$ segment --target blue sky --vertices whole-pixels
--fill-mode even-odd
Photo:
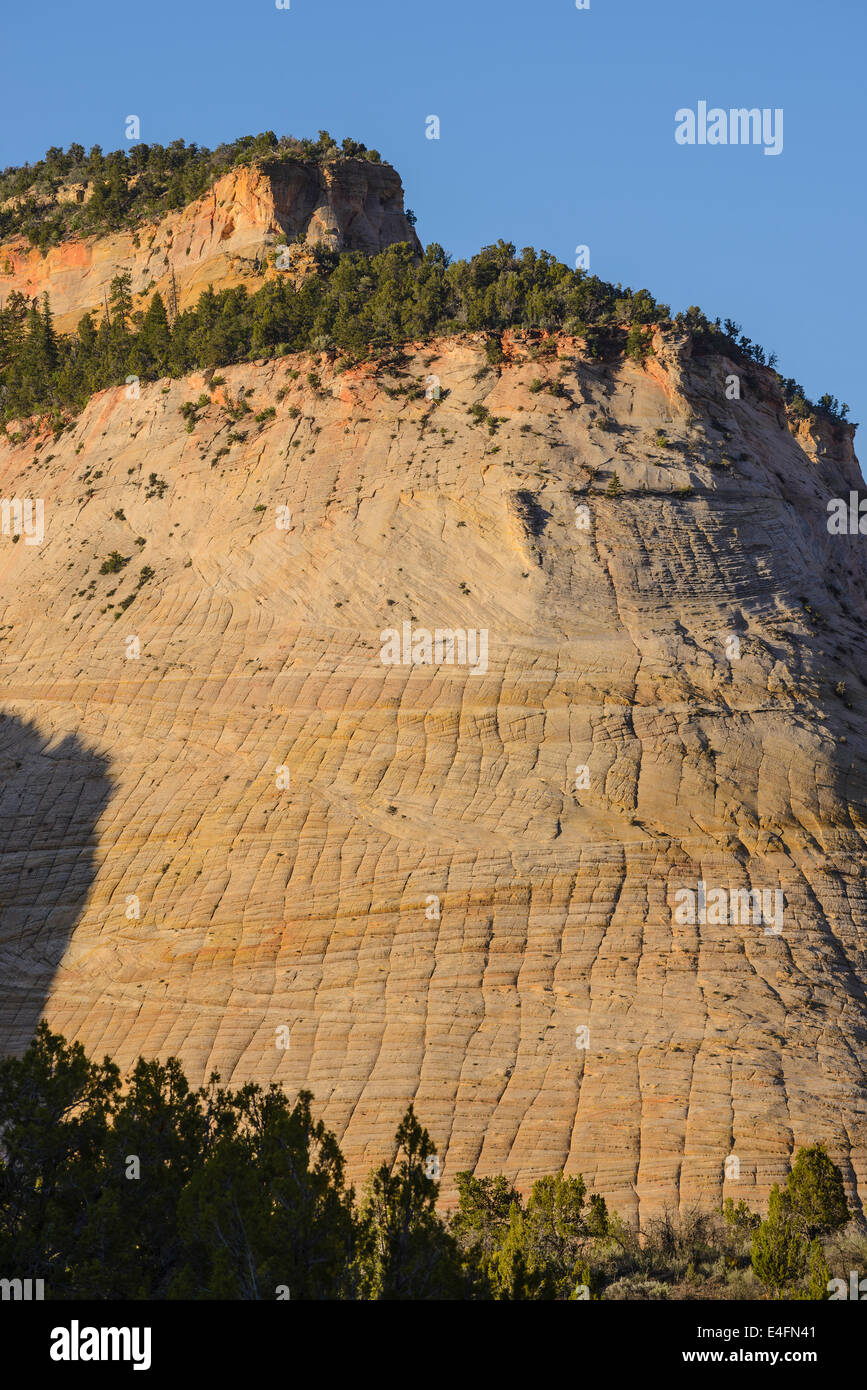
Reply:
[[[591,270],[607,279],[648,288],[675,310],[696,302],[712,316],[732,317],[815,397],[827,390],[849,403],[853,419],[867,422],[867,386],[862,332],[865,307],[864,59],[867,24],[865,0],[725,0],[590,0],[590,10],[577,10],[574,0],[293,0],[287,11],[266,0],[128,4],[90,0],[74,5],[49,2],[4,8],[0,100],[0,166],[34,160],[50,144],[123,147],[125,116],[139,114],[145,142],[185,139],[209,145],[259,130],[315,136],[320,128],[362,140],[399,168],[423,241],[440,241],[453,255],[467,255],[499,237],[549,250],[572,265],[577,244],[589,245]],[[784,150],[775,158],[752,146],[678,146],[673,113],[702,100],[710,106],[784,108]],[[439,115],[441,139],[425,139],[425,118]]]

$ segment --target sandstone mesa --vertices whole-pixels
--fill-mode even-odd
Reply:
[[[537,358],[538,334],[506,333],[504,362],[492,368],[480,333],[412,345],[398,370],[367,364],[339,372],[328,354],[227,367],[186,378],[100,392],[62,435],[0,440],[0,494],[44,500],[45,541],[36,547],[0,535],[1,815],[0,1047],[23,1050],[38,1020],[127,1067],[139,1055],[179,1055],[190,1077],[308,1086],[358,1181],[381,1156],[410,1100],[438,1145],[446,1202],[457,1171],[504,1172],[522,1187],[560,1167],[579,1172],[625,1217],[673,1203],[763,1202],[798,1145],[824,1140],[853,1197],[867,1189],[864,649],[867,570],[858,534],[829,534],[826,507],[862,485],[849,425],[790,421],[769,373],[756,366],[741,401],[720,398],[728,363],[693,355],[689,336],[656,332],[648,363],[591,361],[578,338],[557,334],[554,358]],[[166,218],[134,247],[131,233],[30,254],[12,247],[14,287],[51,294],[61,326],[101,302],[107,280],[129,267],[138,293],[175,273],[183,303],[207,285],[241,284],[277,229],[364,250],[414,238],[389,170],[367,164],[324,188],[280,187],[256,170],[233,171],[192,207]],[[455,663],[381,661],[382,632],[404,626],[486,633],[486,671]],[[699,886],[783,894],[782,931],[754,919],[677,921],[676,894]],[[227,404],[244,393],[253,413],[276,410],[233,442]],[[434,376],[444,389],[435,401],[385,389]],[[178,408],[204,391],[211,399],[187,433]],[[112,551],[134,558],[122,576],[99,573]],[[498,424],[489,432],[468,411],[481,402]],[[564,397],[535,389],[537,378],[563,381]],[[740,1179],[726,1179],[728,1155],[739,1156]],[[113,592],[135,599],[115,618]]]

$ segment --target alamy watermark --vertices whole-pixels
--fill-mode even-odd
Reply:
[[[0,534],[7,536],[11,535],[17,537],[23,534],[25,538],[25,545],[41,545],[44,538],[44,499],[0,499]]]
[[[81,1326],[77,1319],[72,1319],[69,1326],[58,1326],[52,1329],[49,1354],[52,1361],[61,1362],[78,1361],[131,1362],[134,1371],[147,1370],[151,1367],[151,1353],[152,1331],[150,1327],[129,1326],[111,1327]]]
[[[0,1278],[0,1301],[44,1301],[44,1279]]]
[[[695,111],[690,108],[679,108],[675,114],[675,141],[681,145],[764,145],[764,155],[779,155],[783,149],[783,108],[708,108],[707,101],[700,100]]]
[[[867,1298],[867,1279],[859,1277],[859,1272],[850,1270],[848,1288],[845,1280],[841,1278],[833,1278],[828,1282],[826,1287],[829,1294],[829,1301],[838,1301],[842,1300],[863,1301]]]
[[[783,925],[784,894],[781,889],[709,888],[704,880],[699,880],[696,890],[684,888],[675,891],[674,921],[680,925],[765,924],[765,934],[781,934]]]
[[[867,497],[859,500],[859,494],[854,490],[849,493],[848,503],[844,498],[833,498],[827,502],[828,519],[826,523],[827,531],[831,534],[867,535]]]
[[[380,660],[384,665],[469,665],[471,675],[484,675],[488,669],[488,629],[437,629],[432,632],[425,628],[413,628],[410,622],[404,621],[400,630],[391,627],[380,632],[381,647]]]

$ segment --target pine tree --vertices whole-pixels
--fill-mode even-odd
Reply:
[[[42,351],[47,370],[53,371],[58,362],[58,346],[50,306],[49,296],[46,292],[43,296],[41,319],[42,327]]]
[[[392,1163],[385,1163],[370,1176],[362,1209],[363,1237],[363,1285],[367,1298],[396,1300],[426,1300],[460,1296],[462,1272],[457,1245],[435,1213],[438,1184],[432,1173],[436,1152],[429,1135],[418,1122],[411,1104],[395,1135],[397,1153]]]
[[[157,291],[151,299],[141,325],[136,344],[138,361],[145,375],[161,375],[167,370],[171,348],[171,332],[165,305],[161,296]]]
[[[111,282],[109,292],[110,324],[116,335],[126,337],[129,330],[129,321],[132,311],[131,276],[129,272],[124,272],[115,276]]]

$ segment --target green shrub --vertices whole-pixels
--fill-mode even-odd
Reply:
[[[847,1224],[850,1217],[841,1171],[829,1157],[824,1144],[819,1143],[799,1150],[786,1182],[784,1197],[790,1217],[802,1234],[809,1240],[838,1230]]]
[[[487,362],[491,365],[498,365],[504,360],[505,356],[502,348],[502,344],[500,338],[488,338],[485,344],[485,351]]]
[[[122,570],[129,562],[129,557],[124,557],[118,551],[113,551],[108,558],[104,560],[100,568],[100,574],[105,574],[116,573]]]
[[[727,1197],[724,1204],[724,1218],[727,1224],[738,1237],[743,1238],[757,1230],[761,1223],[761,1217],[749,1209],[744,1200],[740,1199],[736,1207],[732,1198]]]
[[[768,1216],[754,1233],[751,1246],[751,1261],[754,1272],[773,1299],[785,1298],[807,1271],[808,1247],[789,1216],[783,1195],[775,1182],[770,1196]]]
[[[652,333],[650,329],[642,327],[639,323],[633,323],[628,331],[625,350],[627,356],[639,362],[643,363],[648,355],[652,352]]]

